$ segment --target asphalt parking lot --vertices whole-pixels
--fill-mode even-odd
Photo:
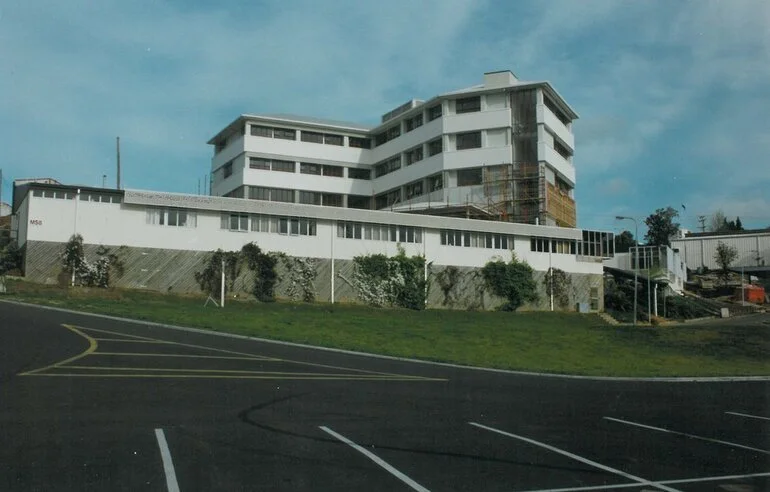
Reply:
[[[632,380],[619,381],[512,374],[385,359],[199,333],[5,303],[0,305],[0,490],[25,491],[148,490],[152,491],[267,490],[468,491],[593,490],[770,491],[770,381],[667,382]]]

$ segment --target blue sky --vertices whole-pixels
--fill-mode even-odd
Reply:
[[[374,124],[381,114],[412,98],[428,99],[440,93],[480,83],[484,71],[510,69],[524,80],[549,80],[582,117],[575,123],[578,219],[580,227],[619,231],[624,226],[613,219],[618,213],[643,218],[658,208],[670,205],[680,210],[682,226],[695,230],[698,217],[722,209],[729,218],[739,215],[746,227],[770,227],[770,2],[763,0],[638,1],[600,0],[495,1],[491,0],[288,1],[36,0],[0,0],[0,164],[7,179],[48,176],[73,184],[100,185],[103,173],[114,184],[115,136],[121,136],[124,187],[193,193],[209,168],[211,149],[205,142],[240,113],[281,112]],[[4,184],[3,196],[10,197],[10,183]]]

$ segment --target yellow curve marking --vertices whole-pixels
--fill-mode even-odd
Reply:
[[[237,374],[272,375],[320,376],[347,376],[359,378],[372,378],[374,379],[392,377],[388,375],[359,375],[332,373],[310,373],[279,371],[262,371],[231,369],[197,369],[175,368],[129,367],[116,367],[68,365],[59,369],[72,369],[102,371],[126,371],[149,372],[175,372],[186,373]],[[422,379],[418,376],[400,376],[409,379]]]
[[[279,379],[368,380],[429,381],[447,381],[447,379],[405,375],[299,361],[261,356],[249,353],[229,350],[126,334],[112,331],[64,324],[62,326],[83,337],[89,342],[89,347],[83,352],[75,356],[41,368],[21,373],[19,375],[29,376],[122,377],[164,377],[197,378]],[[138,342],[164,344],[242,356],[243,360],[279,362],[359,373],[355,374],[291,373],[272,373],[248,371],[242,375],[214,374],[223,371],[203,369],[197,370],[179,369],[179,371],[190,373],[199,372],[204,374],[111,374],[43,373],[55,369],[110,370],[110,368],[91,366],[65,366],[70,363],[90,355],[116,355],[162,357],[183,357],[218,358],[218,356],[207,356],[178,354],[130,353],[110,352],[96,352],[99,341]],[[92,331],[133,338],[136,340],[94,338],[84,331]],[[158,368],[114,368],[116,370],[151,371],[166,371]],[[286,376],[277,376],[278,374],[299,375],[298,377]],[[320,374],[316,378],[313,374]]]
[[[96,356],[119,356],[142,357],[158,357],[181,358],[211,359],[224,360],[270,361],[275,359],[266,359],[242,356],[215,356],[207,355],[185,354],[144,353],[124,352],[108,352],[98,351],[89,355]]]
[[[296,377],[292,376],[258,375],[228,375],[206,374],[127,374],[123,373],[107,374],[67,373],[35,373],[24,375],[42,377],[80,377],[103,378],[167,378],[190,379],[253,379],[266,380],[270,379],[289,380],[337,380],[360,381],[407,381],[424,382],[447,381],[447,379],[386,376],[377,377],[362,375],[356,375],[322,376],[318,377],[308,376],[302,376]]]
[[[98,347],[98,343],[97,340],[80,330],[76,327],[71,325],[63,324],[62,326],[83,337],[89,342],[89,347],[81,353],[77,355],[47,366],[19,374],[22,375],[33,375],[48,370],[60,367],[66,364],[70,363],[94,353]]]

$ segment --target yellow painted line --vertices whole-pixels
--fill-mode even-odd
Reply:
[[[134,343],[158,344],[173,344],[173,342],[164,341],[160,340],[146,340],[124,339],[97,338],[94,339],[98,341],[109,342]]]
[[[71,325],[63,324],[62,326],[83,337],[89,342],[89,347],[81,353],[77,355],[50,365],[40,368],[22,373],[18,375],[36,375],[47,370],[59,367],[87,356],[97,350],[98,344],[97,340],[83,332],[76,327]]]
[[[64,367],[60,369],[77,369],[82,370],[125,371],[150,372],[156,371],[161,372],[205,373],[218,374],[241,374],[272,375],[325,376],[360,377],[374,378],[391,377],[389,376],[348,374],[330,373],[310,373],[279,371],[263,371],[228,369],[196,369],[174,368],[154,368],[136,367],[90,366],[68,365]],[[422,377],[416,376],[399,376],[408,379],[423,379]]]
[[[93,352],[91,355],[96,356],[102,355],[105,356],[120,356],[143,357],[154,357],[187,358],[206,359],[229,360],[271,361],[281,361],[278,359],[257,357],[235,356],[216,356],[187,354],[174,354],[152,353],[111,352],[100,352]]]
[[[189,348],[193,348],[210,351],[250,357],[261,360],[281,360],[244,352],[235,351],[204,346],[200,345],[177,342],[146,337],[140,337],[144,340],[162,342],[165,344]],[[97,330],[101,332],[120,336],[124,334],[121,333],[107,330]],[[79,327],[84,330],[95,330],[90,328]],[[120,339],[115,341],[121,341]]]
[[[126,374],[125,373],[103,374],[68,373],[36,373],[27,375],[31,376],[46,377],[80,377],[103,378],[167,378],[190,379],[258,379],[265,380],[269,379],[278,380],[341,380],[364,381],[402,381],[425,382],[441,382],[448,381],[447,379],[431,378],[423,378],[419,379],[387,376],[379,377],[371,377],[363,375],[337,376],[332,377],[326,376],[319,377],[305,376],[295,377],[283,376],[237,375],[195,374]]]
[[[123,337],[142,340],[153,340],[152,338],[141,336],[128,334],[106,330],[93,328],[89,327],[78,327],[82,330],[86,332],[96,332],[105,334],[116,335]]]

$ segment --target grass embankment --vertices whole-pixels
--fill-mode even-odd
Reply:
[[[203,306],[205,299],[139,291],[88,289],[65,289],[19,282],[9,282],[9,294],[3,298],[91,312],[289,341],[375,353],[503,369],[602,376],[697,376],[770,375],[770,325],[767,329],[708,326],[692,327],[684,325],[653,328],[610,327],[596,316],[570,313],[529,313],[473,312],[433,310],[422,312],[348,305],[275,303],[271,304],[232,301],[223,309]]]

